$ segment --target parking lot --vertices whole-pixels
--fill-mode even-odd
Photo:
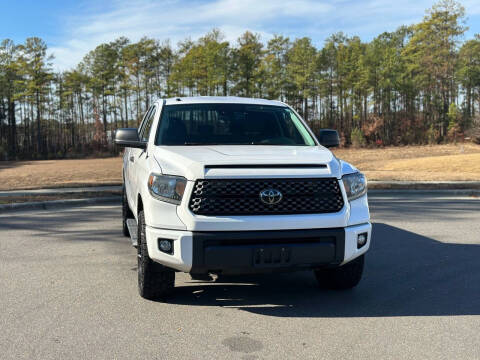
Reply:
[[[480,200],[475,198],[396,193],[370,196],[370,203],[374,226],[372,247],[367,257],[364,279],[355,290],[344,292],[319,290],[310,272],[242,277],[216,282],[193,281],[188,274],[177,274],[175,294],[165,303],[146,301],[137,294],[136,251],[121,234],[121,206],[93,206],[30,212],[16,212],[0,215],[0,353],[2,359],[60,359],[81,358],[130,359],[134,358],[155,359],[171,358],[184,359],[360,359],[364,358],[419,359],[480,359]]]

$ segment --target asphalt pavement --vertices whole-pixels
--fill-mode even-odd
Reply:
[[[0,359],[289,359],[480,359],[480,202],[479,198],[421,194],[391,194],[385,192],[369,198],[374,225],[372,246],[367,257],[364,278],[355,290],[343,292],[319,290],[311,272],[242,277],[222,283],[195,282],[186,274],[177,274],[175,294],[165,303],[143,300],[137,293],[136,252],[121,234],[121,208],[116,204],[0,214]]]

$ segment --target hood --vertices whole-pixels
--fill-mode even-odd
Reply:
[[[327,148],[319,146],[286,146],[236,145],[232,146],[222,145],[216,146],[154,146],[154,155],[164,174],[183,176],[190,180],[206,178],[278,177],[340,177],[340,163]]]

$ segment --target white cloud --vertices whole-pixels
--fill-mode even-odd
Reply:
[[[111,41],[121,36],[125,36],[135,42],[143,36],[172,40],[173,44],[188,37],[195,39],[216,27],[223,31],[228,41],[233,42],[246,30],[260,33],[265,40],[271,37],[274,32],[293,37],[309,36],[319,45],[329,34],[339,31],[367,38],[385,31],[391,31],[402,24],[410,24],[421,19],[426,9],[432,6],[434,0],[408,0],[393,2],[389,0],[281,0],[218,0],[204,1],[166,0],[162,1],[146,0],[115,0],[107,11],[74,15],[64,20],[63,38],[56,42],[50,50],[56,57],[54,62],[57,69],[64,70],[75,66],[85,54],[101,43]],[[477,0],[466,0],[467,12],[480,13],[480,7]]]

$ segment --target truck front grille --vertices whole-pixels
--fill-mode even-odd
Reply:
[[[334,178],[311,178],[289,179],[207,179],[197,180],[194,185],[189,204],[189,208],[194,214],[218,216],[241,215],[301,214],[324,213],[334,213],[343,209],[344,203],[338,180]],[[272,205],[262,201],[260,193],[265,190],[274,190],[275,194],[281,193],[281,200],[277,202],[278,196]]]

